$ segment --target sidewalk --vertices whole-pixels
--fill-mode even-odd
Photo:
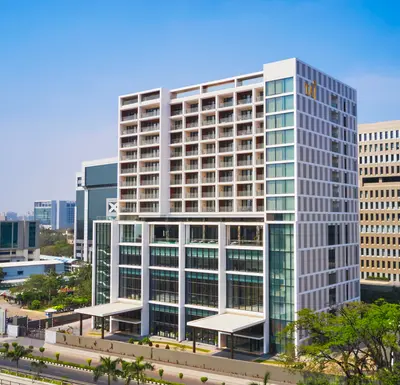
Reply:
[[[126,359],[126,357],[106,354],[101,354],[97,352],[58,345],[48,344],[43,341],[24,337],[20,337],[16,339],[12,338],[1,338],[0,343],[17,341],[20,344],[26,346],[34,346],[36,355],[40,355],[38,348],[43,346],[46,349],[43,355],[55,359],[55,353],[60,353],[60,360],[74,362],[83,364],[87,364],[86,359],[92,359],[92,366],[96,366],[101,355],[106,355],[115,358],[122,358]],[[210,382],[215,382],[219,384],[225,383],[227,385],[245,385],[254,379],[249,378],[233,377],[212,372],[196,370],[181,366],[176,366],[166,363],[152,362],[155,366],[155,373],[157,373],[159,368],[163,368],[165,372],[175,377],[177,382],[179,382],[178,373],[183,373],[184,377],[190,379],[197,380],[202,376],[207,376]]]

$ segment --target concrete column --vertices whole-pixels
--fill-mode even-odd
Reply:
[[[226,310],[227,301],[226,284],[226,232],[227,227],[225,223],[219,223],[218,228],[218,283],[219,281],[218,290],[218,314],[223,314]],[[222,335],[219,331],[218,336],[218,347],[222,347],[221,340]]]
[[[150,258],[149,245],[149,224],[145,222],[142,222],[142,234],[141,257],[141,261],[142,277],[141,281],[142,303],[143,305],[141,313],[141,335],[145,336],[150,334],[149,303],[150,293],[149,294],[150,288],[149,259]]]
[[[184,223],[179,223],[179,239],[178,243],[179,267],[179,274],[178,272],[179,279],[178,294],[179,292],[178,327],[178,340],[182,341],[186,339],[185,331],[186,327],[185,316],[185,242],[186,236]]]
[[[263,238],[263,294],[264,298],[263,299],[263,303],[264,311],[263,311],[265,319],[264,328],[264,342],[263,353],[265,354],[269,352],[270,347],[270,343],[269,339],[270,335],[269,328],[269,271],[269,246],[268,229],[268,225],[264,223]]]
[[[118,221],[111,221],[111,246],[110,250],[111,254],[110,263],[110,303],[116,302],[119,296],[119,225]]]

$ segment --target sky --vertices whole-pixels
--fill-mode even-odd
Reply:
[[[118,95],[159,87],[174,88],[261,70],[264,63],[295,56],[358,89],[359,123],[400,119],[400,48],[400,4],[396,1],[338,0],[334,1],[202,0],[51,0],[0,0],[0,211],[16,211],[22,213],[33,209],[33,201],[44,199],[75,199],[75,173],[80,171],[82,161],[117,156]]]

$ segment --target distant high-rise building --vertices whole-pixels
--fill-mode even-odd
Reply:
[[[117,190],[118,168],[117,158],[111,158],[85,162],[82,163],[82,171],[76,174],[76,207],[75,230],[74,234],[75,240],[75,257],[86,261],[91,262],[92,256],[93,221],[98,219],[105,218],[116,217],[117,213]]]
[[[34,220],[38,221],[42,227],[55,230],[57,227],[57,200],[41,200],[34,202]]]
[[[400,168],[400,121],[388,121],[379,123],[363,124],[358,126],[359,140],[359,172],[360,226],[361,274],[361,279],[380,281],[390,281],[397,284],[400,282]]]
[[[0,214],[1,217],[7,220],[18,220],[18,214],[16,212],[8,211]]]
[[[60,200],[58,203],[58,224],[57,229],[71,229],[74,227],[75,217],[75,201],[68,201]]]
[[[40,258],[39,239],[39,222],[35,221],[7,221],[0,221],[0,262],[13,262],[33,260],[37,260]]]

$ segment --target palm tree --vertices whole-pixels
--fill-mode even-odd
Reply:
[[[270,377],[270,372],[267,371],[264,375],[263,381],[263,385],[268,385],[268,384]],[[252,382],[247,385],[261,385],[257,382]]]
[[[154,370],[154,366],[149,363],[144,361],[144,357],[142,355],[141,357],[137,357],[135,361],[131,362],[122,362],[123,373],[123,377],[125,380],[125,385],[129,385],[132,380],[136,380],[138,385],[145,382],[145,370]]]
[[[118,358],[114,360],[109,357],[100,357],[100,364],[94,369],[93,373],[94,377],[94,381],[97,382],[101,376],[107,376],[108,378],[108,385],[112,384],[111,383],[111,379],[116,382],[118,376],[122,376],[122,371],[117,368],[119,363],[122,361]]]
[[[7,355],[11,360],[12,361],[16,362],[16,369],[18,373],[19,360],[24,357],[30,354],[32,351],[31,349],[27,349],[23,346],[19,345],[16,345],[13,351],[9,351]]]
[[[47,368],[47,365],[41,360],[37,362],[35,361],[31,362],[31,369],[36,372],[38,380],[40,378],[40,374],[43,370]]]
[[[4,350],[3,353],[3,357],[6,358],[8,354],[10,345],[8,344],[10,343],[4,343],[3,346]]]

